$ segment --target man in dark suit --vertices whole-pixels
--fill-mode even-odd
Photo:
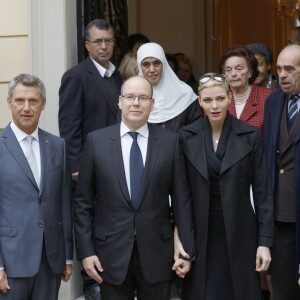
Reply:
[[[89,55],[85,60],[67,71],[63,75],[59,92],[59,126],[60,134],[66,141],[68,148],[68,157],[70,162],[72,175],[74,182],[74,188],[78,177],[79,164],[86,135],[91,131],[112,125],[117,122],[118,110],[118,99],[122,82],[120,74],[110,60],[112,56],[115,42],[114,37],[114,32],[112,26],[104,20],[100,19],[95,19],[88,24],[85,30],[85,45]],[[88,278],[83,271],[84,287],[84,291],[86,296],[89,300],[100,299],[100,295],[99,286],[93,281]]]
[[[20,74],[9,83],[7,103],[12,113],[12,121],[0,134],[0,163],[1,167],[0,184],[0,299],[15,300],[29,299],[34,300],[57,300],[61,279],[68,281],[72,273],[73,246],[71,216],[71,177],[67,162],[65,145],[64,140],[38,128],[39,117],[46,105],[46,94],[44,85],[37,77],[27,74]]]
[[[136,288],[138,297],[147,300],[170,300],[170,283],[173,276],[172,266],[173,262],[173,230],[169,195],[172,200],[173,214],[187,253],[192,257],[194,256],[194,231],[190,216],[185,215],[191,204],[185,171],[185,163],[178,144],[176,135],[155,125],[146,123],[154,105],[151,83],[141,77],[132,77],[123,84],[119,101],[122,123],[92,133],[88,135],[83,153],[75,199],[75,230],[77,255],[89,276],[101,284],[101,299],[127,300],[132,299]]]
[[[300,102],[299,96],[300,92],[300,46],[296,45],[289,45],[284,48],[279,55],[277,61],[277,70],[279,79],[279,83],[281,88],[273,92],[268,98],[265,106],[264,129],[264,136],[274,196],[275,238],[272,254],[271,273],[274,296],[275,300],[293,300],[300,299],[300,282],[299,278],[300,268],[300,116],[299,112]]]
[[[100,19],[95,19],[88,24],[85,30],[85,46],[88,51],[89,56],[82,62],[65,72],[62,78],[59,93],[59,125],[60,135],[66,140],[73,179],[77,180],[79,165],[83,147],[86,136],[89,132],[115,124],[117,122],[118,110],[118,99],[122,82],[120,74],[110,60],[112,56],[115,42],[114,37],[114,32],[112,26],[104,20]]]

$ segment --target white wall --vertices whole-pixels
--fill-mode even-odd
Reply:
[[[11,119],[11,114],[6,104],[7,90],[7,84],[13,77],[21,73],[31,73],[38,76],[45,84],[47,92],[47,104],[40,121],[40,127],[55,134],[58,134],[58,91],[60,84],[61,77],[65,70],[77,63],[76,8],[76,0],[1,0],[0,21],[0,128],[4,128]],[[79,265],[74,257],[74,266],[75,272],[69,284],[62,283],[59,300],[73,300],[82,293],[82,281],[79,274]]]
[[[0,19],[0,128],[3,128],[7,125],[11,118],[11,114],[6,104],[7,94],[7,87],[8,83],[16,74],[28,72],[28,21],[27,17],[28,1],[20,0],[1,0]]]
[[[50,132],[58,135],[58,104],[59,100],[58,96],[58,92],[62,75],[66,70],[77,63],[77,39],[76,16],[76,1],[72,0],[30,0],[29,21],[29,72],[34,74],[41,78],[45,84],[47,92],[47,101],[46,108],[42,115],[40,122],[40,127]],[[82,281],[79,272],[79,264],[74,257],[74,273],[69,284],[62,283],[59,296],[59,300],[73,300],[82,293]]]
[[[45,84],[47,92],[47,105],[40,121],[40,126],[44,129],[58,135],[58,93],[61,77],[65,70],[76,63],[77,55],[76,16],[76,1],[72,0],[31,0],[29,15],[29,43],[30,47],[29,54],[29,71],[41,78]]]

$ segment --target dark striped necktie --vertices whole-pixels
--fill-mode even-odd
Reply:
[[[297,101],[299,97],[299,95],[298,94],[290,97],[288,105],[288,114],[290,125],[292,125],[296,117],[298,112],[298,108]]]

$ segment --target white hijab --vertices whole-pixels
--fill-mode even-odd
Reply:
[[[153,86],[153,97],[155,101],[154,108],[149,117],[148,121],[151,123],[162,123],[174,118],[184,111],[187,107],[197,99],[197,95],[193,91],[191,87],[179,79],[169,65],[163,49],[159,44],[153,43],[146,43],[139,48],[137,54],[137,60],[140,77],[144,75],[141,68],[141,64],[144,59],[148,57],[152,57],[158,59],[162,62],[163,68],[162,76],[157,85]]]

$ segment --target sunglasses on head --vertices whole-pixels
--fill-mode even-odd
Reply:
[[[214,80],[222,83],[225,82],[226,82],[226,76],[224,74],[212,73],[208,73],[206,74],[201,77],[200,76],[199,83],[200,85],[204,84],[211,80]]]

